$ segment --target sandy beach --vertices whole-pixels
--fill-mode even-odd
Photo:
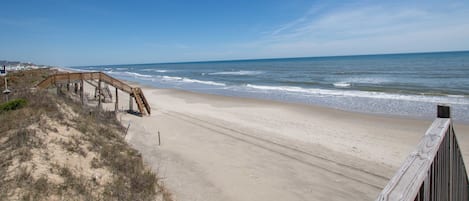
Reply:
[[[175,199],[180,201],[213,200],[230,200],[234,201],[265,200],[374,200],[407,156],[412,151],[431,123],[430,121],[363,114],[307,105],[283,103],[270,101],[202,94],[178,90],[143,87],[144,94],[152,107],[152,115],[140,117],[120,112],[119,117],[124,125],[131,124],[126,139],[143,154],[145,161],[161,176],[163,181],[173,194]],[[469,146],[469,126],[456,124],[455,128],[465,159],[469,161],[469,150],[464,148]],[[119,108],[128,109],[128,94],[119,93]],[[104,105],[108,109],[114,108],[113,102]],[[158,131],[161,137],[161,145],[158,145]]]

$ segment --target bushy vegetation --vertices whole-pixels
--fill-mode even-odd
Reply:
[[[0,112],[3,112],[11,110],[15,110],[25,106],[27,103],[28,102],[24,99],[20,99],[22,98],[18,99],[12,100],[11,101],[4,103],[0,105]]]

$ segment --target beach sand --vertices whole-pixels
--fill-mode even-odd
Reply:
[[[356,113],[308,105],[284,103],[270,101],[202,94],[176,90],[144,87],[143,91],[152,108],[151,116],[140,117],[120,112],[119,117],[124,124],[130,123],[130,129],[126,139],[143,154],[144,160],[162,177],[161,181],[170,189],[177,201],[218,201],[307,200],[374,200],[381,190],[417,144],[432,121],[427,121]],[[455,129],[466,161],[469,161],[469,126],[456,124]],[[119,92],[119,109],[127,109],[129,94]],[[104,107],[113,110],[113,103],[107,103]],[[161,145],[158,145],[158,131],[161,137]]]

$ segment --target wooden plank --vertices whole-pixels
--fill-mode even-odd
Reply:
[[[451,123],[450,119],[437,118],[432,124],[417,146],[417,148],[407,159],[380,194],[377,199],[377,201],[402,200],[414,200],[427,176],[428,172],[430,169],[439,147]]]

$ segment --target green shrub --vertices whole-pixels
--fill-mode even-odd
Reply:
[[[26,105],[27,103],[28,102],[24,99],[20,98],[18,99],[12,100],[3,104],[0,105],[0,111],[6,111],[15,110],[20,108]]]

